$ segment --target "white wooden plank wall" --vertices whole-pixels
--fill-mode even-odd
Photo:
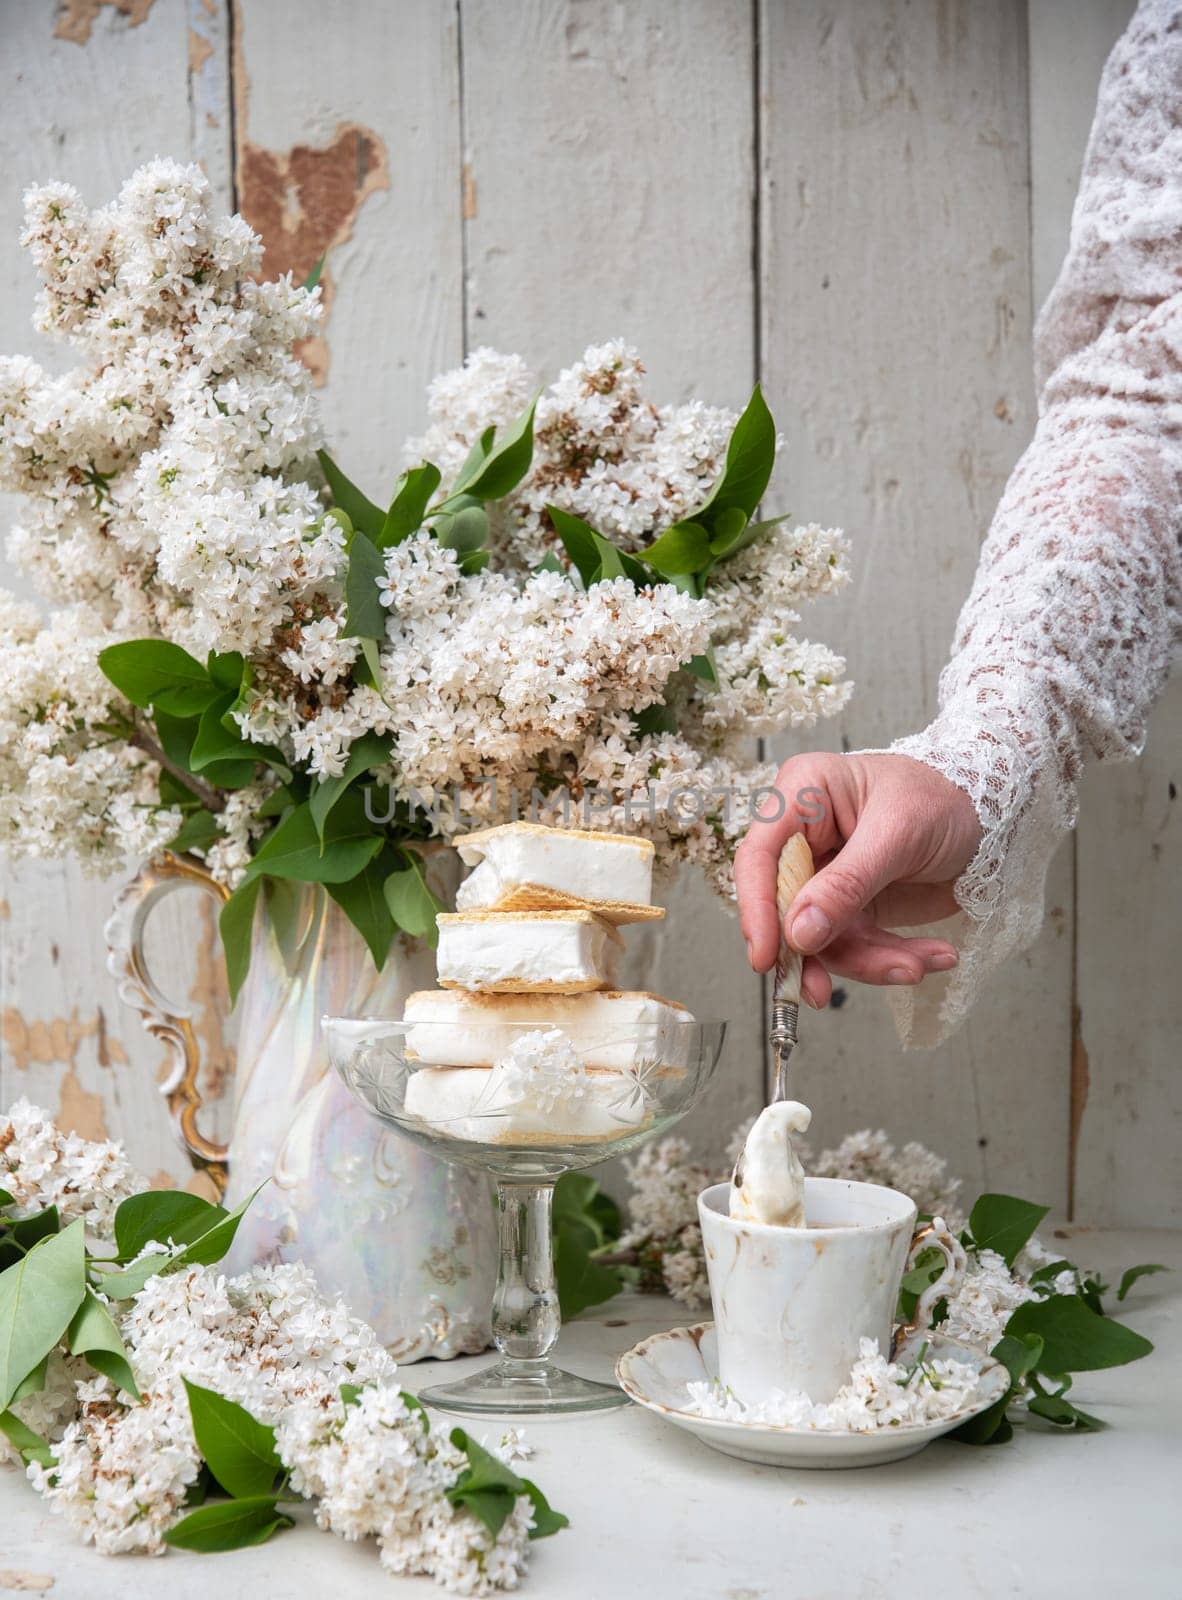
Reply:
[[[720,0],[508,0],[355,0],[337,8],[302,0],[10,0],[0,8],[0,270],[0,348],[28,350],[33,279],[16,244],[20,192],[29,181],[60,175],[102,202],[139,161],[157,152],[202,159],[221,200],[238,204],[266,236],[271,269],[305,271],[329,243],[326,338],[310,351],[339,457],[375,489],[395,472],[397,445],[419,422],[425,381],[478,343],[520,350],[551,375],[590,342],[621,333],[641,346],[658,396],[740,403],[761,376],[787,440],[773,508],[845,525],[855,540],[855,584],[807,620],[814,634],[846,649],[859,689],[846,717],[816,735],[829,748],[882,744],[932,713],[939,668],[997,496],[1031,429],[1030,324],[1061,256],[1100,66],[1130,9],[1127,0]],[[967,1181],[1036,1195],[1097,1222],[1182,1219],[1182,1186],[1168,1157],[1179,1118],[1167,920],[1180,880],[1177,823],[1169,833],[1180,696],[1159,711],[1147,760],[1089,782],[1081,831],[1053,868],[1047,932],[957,1039],[930,1055],[900,1052],[878,995],[846,985],[841,1008],[807,1019],[800,1080],[824,1142],[866,1122],[932,1144]],[[102,967],[99,936],[109,890],[60,865],[7,873],[0,907],[1,1103],[26,1090],[84,1131],[123,1135],[146,1171],[183,1176],[152,1083],[158,1052],[119,1007]],[[735,925],[698,884],[679,884],[664,931],[634,934],[633,978],[734,1020],[724,1080],[687,1131],[717,1153],[734,1122],[761,1103],[763,1067],[761,987],[746,970]],[[221,1073],[227,1061],[208,927],[175,982],[193,997]]]

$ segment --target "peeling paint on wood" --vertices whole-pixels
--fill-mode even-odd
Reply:
[[[237,162],[239,209],[264,240],[266,277],[291,272],[296,282],[305,279],[319,260],[350,238],[359,211],[372,192],[390,187],[385,147],[371,129],[343,123],[328,146],[295,145],[285,154],[264,149],[246,140],[241,145]],[[319,385],[326,381],[330,355],[324,334],[302,342],[298,350]],[[335,290],[330,268],[326,266],[320,280],[326,322]]]
[[[87,1139],[102,1140],[110,1137],[105,1115],[104,1103],[101,1094],[86,1091],[76,1071],[71,1066],[61,1080],[58,1107],[54,1117],[61,1129]]]
[[[189,71],[194,74],[200,74],[215,50],[210,38],[191,27],[188,36],[189,45],[188,52]]]
[[[155,0],[59,0],[57,20],[54,29],[54,37],[85,46],[90,40],[92,29],[102,6],[107,5],[126,18],[129,26],[138,26],[145,21]]]

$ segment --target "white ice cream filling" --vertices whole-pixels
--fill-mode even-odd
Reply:
[[[731,1183],[728,1214],[734,1219],[790,1227],[804,1227],[806,1223],[804,1204],[804,1171],[791,1143],[791,1133],[805,1133],[811,1123],[811,1110],[800,1102],[785,1101],[772,1104],[763,1110],[748,1134],[738,1168],[741,1184]]]
[[[440,981],[471,989],[494,989],[501,984],[537,984],[558,989],[565,985],[587,984],[602,988],[614,986],[619,941],[606,924],[589,917],[492,917],[468,920],[440,917],[436,968]]]
[[[408,998],[404,1012],[407,1055],[424,1064],[461,1067],[491,1065],[523,1029],[561,1027],[584,1066],[627,1070],[644,1061],[675,1068],[685,1067],[693,1044],[687,1024],[693,1021],[689,1011],[646,993],[593,991],[575,995],[545,994],[506,994],[495,997],[473,997],[456,990],[419,991]]]
[[[634,839],[601,839],[559,829],[518,829],[510,825],[467,844],[458,840],[460,858],[475,869],[459,888],[456,904],[463,911],[496,905],[505,894],[522,885],[537,886],[580,899],[650,905],[652,890],[653,851]]]
[[[646,1097],[638,1080],[623,1072],[587,1072],[571,1048],[569,1040],[556,1028],[523,1034],[495,1067],[442,1068],[423,1067],[411,1074],[406,1091],[404,1109],[444,1133],[460,1139],[494,1143],[535,1136],[584,1140],[617,1137],[642,1124],[648,1112]]]

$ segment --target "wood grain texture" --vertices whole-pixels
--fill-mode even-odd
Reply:
[[[937,679],[994,505],[1032,426],[1025,9],[1022,4],[836,2],[763,7],[762,345],[769,400],[787,437],[773,508],[844,525],[853,540],[853,583],[843,596],[809,614],[805,626],[846,651],[857,690],[842,723],[777,745],[780,756],[807,747],[875,748],[924,724],[936,708]],[[1054,871],[1048,932],[1033,952],[1012,966],[967,1028],[937,1052],[902,1053],[881,996],[856,985],[842,986],[839,1009],[802,1017],[792,1092],[814,1106],[817,1144],[869,1123],[940,1150],[967,1184],[1031,1193],[1062,1206],[1066,1197],[1070,881],[1063,862]]]
[[[1182,684],[1173,683],[1151,718],[1145,755],[1139,762],[1091,771],[1082,785],[1075,855],[1077,890],[1075,936],[1077,1010],[1073,1037],[1070,1122],[1074,1215],[1083,1222],[1118,1225],[1135,1217],[1165,1226],[1182,1221],[1182,1182],[1175,1153],[1182,1125],[1182,1082],[1177,1071],[1178,884],[1182,876],[1182,827],[1177,796],[1182,789]],[[1104,61],[1134,9],[1128,0],[1033,0],[1030,9],[1033,266],[1036,301],[1046,298],[1065,251],[1096,90]]]
[[[30,327],[36,278],[19,244],[22,191],[30,184],[58,177],[76,184],[90,204],[107,203],[136,166],[160,153],[205,160],[221,204],[230,200],[225,15],[179,0],[158,0],[149,8],[94,7],[85,29],[55,34],[55,6],[45,3],[5,7],[0,65],[0,269],[6,292],[0,299],[0,350],[32,352],[51,369],[68,365],[69,351],[34,335]],[[85,1134],[124,1137],[133,1161],[147,1174],[187,1182],[188,1164],[174,1147],[155,1084],[162,1052],[120,1005],[104,965],[101,930],[110,906],[112,884],[84,878],[72,863],[24,863],[18,871],[0,861],[0,1105],[24,1093],[58,1113],[65,1125]],[[202,940],[193,924],[173,917],[170,941],[186,954],[172,965],[171,981],[182,995],[195,989]],[[221,1028],[198,994],[195,1004],[211,1034]],[[16,501],[3,504],[5,527],[19,514]],[[20,588],[20,581],[4,568],[0,583]]]
[[[745,402],[755,378],[755,288],[752,275],[754,110],[752,10],[745,0],[686,0],[677,6],[619,5],[612,0],[526,0],[508,7],[493,0],[461,0],[467,217],[467,344],[522,351],[539,372],[552,377],[590,344],[621,335],[639,346],[658,400],[690,398],[737,406]],[[698,1015],[731,1018],[726,1054],[710,1097],[683,1129],[700,1148],[720,1157],[733,1126],[762,1104],[763,1021],[759,982],[746,966],[736,919],[702,883],[685,874],[669,894],[667,922],[629,932],[628,983],[685,1000]]]
[[[462,357],[459,70],[455,5],[447,0],[355,0],[344,14],[319,0],[236,0],[234,79],[240,202],[267,242],[266,271],[291,269],[304,277],[325,250],[329,308],[325,326],[327,383],[321,396],[328,434],[341,464],[380,501],[398,477],[402,440],[422,426],[427,381]]]

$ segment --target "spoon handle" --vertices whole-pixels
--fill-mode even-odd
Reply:
[[[788,910],[799,891],[813,874],[814,866],[811,850],[803,834],[791,835],[783,847],[778,861],[776,887],[777,912],[780,929],[780,947],[776,965],[772,1001],[772,1023],[769,1037],[775,1053],[775,1068],[772,1103],[787,1098],[786,1065],[796,1043],[801,991],[802,957],[789,946],[784,935],[784,924]]]

